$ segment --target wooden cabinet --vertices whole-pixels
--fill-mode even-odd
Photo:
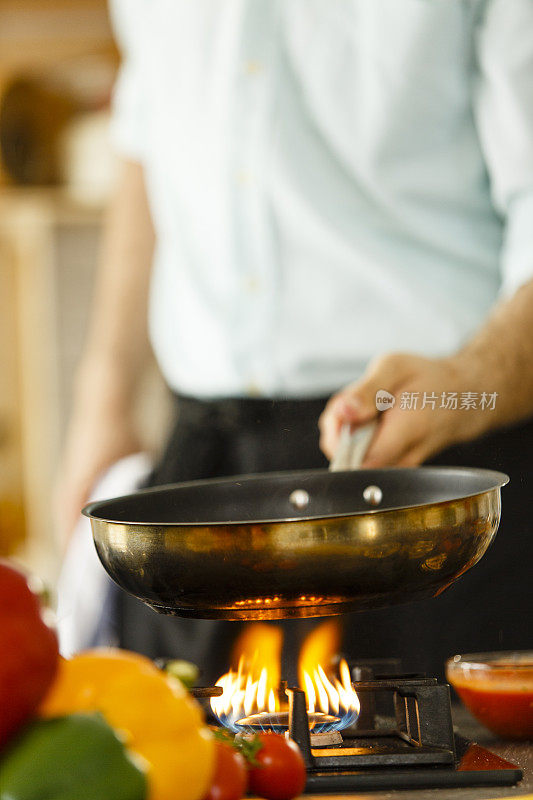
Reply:
[[[0,354],[3,373],[0,412],[0,508],[5,507],[4,524],[0,530],[0,548],[5,552],[25,533],[24,557],[49,576],[55,571],[58,547],[53,534],[51,498],[62,438],[69,407],[70,385],[84,335],[101,222],[101,211],[72,205],[59,190],[12,190],[0,193],[0,326]]]
[[[101,207],[77,204],[65,189],[8,186],[14,175],[3,174],[0,153],[0,554],[19,553],[22,560],[52,582],[57,572],[61,547],[55,538],[52,514],[52,491],[68,415],[74,369],[82,348],[90,301],[103,212]],[[109,25],[106,0],[0,0],[0,101],[14,80],[21,78],[80,87],[100,86],[103,67],[110,70],[109,86],[118,60]],[[140,403],[140,422],[147,444],[156,442],[165,423],[167,410],[166,398],[159,375],[153,366]],[[96,110],[106,97],[106,91],[79,106],[85,111]]]
[[[102,209],[77,204],[59,189],[5,189],[0,192],[0,356],[2,372],[0,398],[0,550],[6,551],[17,544],[22,560],[52,583],[57,573],[61,548],[54,533],[51,500],[59,457],[69,413],[73,375],[82,347],[87,324],[103,214]],[[148,365],[138,406],[140,433],[148,449],[156,449],[168,421],[168,397],[159,373],[154,362]]]
[[[23,509],[23,485],[22,442],[18,361],[18,345],[17,316],[15,302],[17,294],[17,274],[8,243],[0,234],[0,419],[0,556],[7,554],[23,541],[25,529]]]
[[[69,386],[84,330],[101,220],[101,210],[74,205],[59,189],[23,189],[0,187],[0,555],[15,552],[49,578],[56,572],[58,548],[53,537],[50,503],[53,479],[68,409]],[[117,55],[110,28],[106,0],[0,0],[0,102],[17,79],[44,80],[63,86],[80,76],[82,83],[95,64],[117,64]],[[11,183],[11,176],[2,171],[2,157],[0,153],[0,183]]]
[[[86,55],[100,54],[114,51],[106,0],[0,0],[0,76],[9,73],[38,71],[59,64],[65,64],[71,59]]]

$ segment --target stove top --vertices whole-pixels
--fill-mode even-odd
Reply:
[[[449,686],[422,675],[394,674],[399,664],[393,660],[385,661],[350,663],[353,685],[359,697],[361,708],[357,722],[344,730],[330,733],[313,733],[310,729],[305,693],[297,687],[285,688],[288,699],[288,735],[299,745],[305,761],[308,775],[306,791],[315,793],[377,789],[435,788],[458,786],[511,786],[522,779],[522,772],[517,766],[453,732]],[[192,690],[197,697],[211,697],[220,694],[220,687]],[[383,667],[391,669],[393,674],[381,674]]]

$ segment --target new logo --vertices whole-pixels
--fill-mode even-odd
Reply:
[[[376,409],[379,411],[385,411],[389,409],[394,407],[395,401],[394,395],[385,390],[381,389],[376,392],[375,401]]]

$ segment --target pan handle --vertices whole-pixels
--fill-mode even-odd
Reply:
[[[329,468],[330,471],[337,471],[354,470],[360,468],[376,429],[377,425],[377,420],[358,428],[352,433],[350,424],[346,424],[342,427],[338,446],[333,458],[330,463]]]

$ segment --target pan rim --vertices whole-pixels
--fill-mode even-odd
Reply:
[[[82,508],[81,513],[89,519],[108,524],[131,526],[139,528],[191,528],[268,525],[358,517],[439,506],[473,498],[503,487],[509,483],[510,479],[506,473],[494,470],[471,467],[435,466],[422,466],[409,468],[397,467],[363,470],[369,476],[383,472],[392,473],[437,472],[459,474],[475,474],[479,477],[485,477],[492,482],[486,488],[462,494],[446,499],[421,503],[371,508],[345,513],[304,515],[263,519],[199,521],[141,521],[116,519],[93,512],[97,508],[103,511],[112,504],[140,495],[162,493],[169,490],[201,486],[209,487],[215,485],[247,483],[291,476],[296,480],[299,476],[308,477],[333,474],[325,469],[316,469],[295,471],[289,470],[261,473],[256,473],[173,483],[141,489],[133,493],[90,502]],[[342,471],[334,474],[344,474],[358,472],[359,471]]]

